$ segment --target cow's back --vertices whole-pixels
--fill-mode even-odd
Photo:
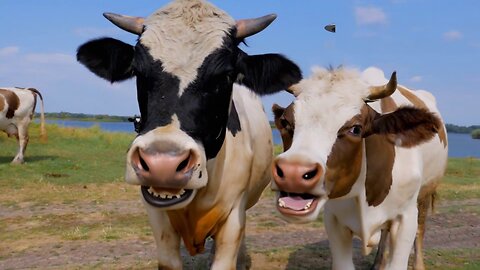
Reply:
[[[399,107],[404,106],[413,106],[419,108],[424,108],[431,112],[434,112],[442,122],[441,128],[435,136],[429,141],[418,146],[408,149],[411,151],[417,151],[420,156],[420,160],[418,165],[422,175],[422,185],[426,185],[432,181],[438,181],[443,176],[447,164],[448,154],[448,142],[447,135],[443,120],[437,106],[435,97],[430,92],[423,90],[411,90],[399,84],[396,92],[389,97],[380,101],[376,101],[370,105],[379,112],[383,113],[387,113],[394,110]]]
[[[448,142],[446,130],[442,117],[437,107],[435,97],[430,92],[423,90],[411,90],[403,86],[399,85],[396,93],[392,97],[399,106],[406,105],[413,106],[419,108],[424,108],[431,112],[434,112],[442,122],[441,128],[440,129],[433,139],[416,147],[420,153],[423,165],[422,170],[423,174],[422,185],[426,185],[432,181],[439,181],[444,174],[446,168],[448,156]]]

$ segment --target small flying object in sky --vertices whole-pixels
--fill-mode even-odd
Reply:
[[[325,29],[326,30],[330,32],[335,33],[336,31],[336,25],[334,24],[329,24],[324,27]]]

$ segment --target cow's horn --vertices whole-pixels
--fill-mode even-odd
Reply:
[[[300,93],[300,89],[298,85],[299,84],[295,84],[290,86],[285,90],[289,93],[295,96],[296,98]]]
[[[370,93],[366,100],[371,101],[372,101],[384,98],[389,96],[393,94],[395,91],[397,87],[397,81],[396,72],[393,72],[389,81],[386,85],[380,86],[374,86],[370,87]]]
[[[134,34],[139,35],[142,33],[145,19],[141,17],[137,17],[122,15],[111,13],[103,13],[103,16],[120,28],[124,30]]]
[[[236,37],[239,39],[245,38],[253,35],[263,30],[267,27],[276,19],[277,15],[275,14],[270,14],[265,16],[253,19],[247,19],[237,20],[236,22],[237,32]]]

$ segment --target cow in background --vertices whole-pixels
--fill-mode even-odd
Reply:
[[[415,244],[414,269],[424,269],[422,249],[426,215],[434,197],[436,188],[445,171],[448,153],[446,133],[433,96],[425,91],[412,91],[403,86],[397,85],[395,75],[385,87],[372,87],[373,93],[366,92],[367,85],[378,85],[386,82],[382,71],[370,67],[360,76],[349,70],[318,71],[312,78],[292,87],[298,99],[286,108],[274,105],[275,124],[280,131],[285,152],[275,160],[273,189],[278,191],[277,208],[288,220],[300,222],[315,219],[325,202],[325,222],[330,241],[335,269],[353,269],[351,259],[351,235],[357,235],[363,240],[363,253],[368,253],[372,246],[381,238],[374,268],[393,268],[406,269],[409,254],[417,223],[417,216],[410,213],[417,210],[411,203],[417,201],[418,210],[418,229]],[[383,255],[389,230],[390,234],[390,255],[386,259]],[[362,96],[369,104],[362,103]],[[352,88],[351,93],[344,88]],[[354,115],[359,108],[361,113]],[[296,140],[305,142],[295,144]],[[329,148],[329,142],[335,142]]]
[[[180,243],[182,239],[191,256],[204,251],[205,240],[211,236],[215,241],[215,254],[211,269],[235,269],[239,250],[244,238],[246,215],[245,211],[256,203],[270,179],[270,165],[273,158],[271,130],[260,100],[258,96],[278,92],[301,79],[300,69],[292,62],[279,54],[248,55],[237,46],[246,38],[263,30],[275,19],[276,15],[268,15],[261,18],[235,21],[229,15],[206,1],[196,0],[177,0],[145,18],[125,16],[108,13],[103,14],[115,24],[123,29],[139,36],[137,44],[132,46],[110,37],[91,41],[78,48],[77,59],[95,74],[112,82],[124,80],[135,76],[137,81],[137,97],[140,109],[139,135],[132,143],[127,154],[125,179],[128,183],[139,186],[156,242],[159,269],[181,269]]]
[[[46,136],[43,98],[40,92],[33,88],[4,87],[0,87],[0,130],[4,131],[9,137],[14,136],[16,137],[19,144],[18,151],[11,164],[20,164],[24,163],[24,156],[27,145],[29,141],[28,127],[34,116],[37,99],[37,95],[41,101],[41,111],[40,136],[42,141],[46,141]]]

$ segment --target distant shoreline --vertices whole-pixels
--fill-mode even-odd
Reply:
[[[45,113],[46,119],[53,120],[72,120],[90,122],[129,122],[127,119],[134,116],[125,116],[103,115],[90,114],[78,113],[60,112],[58,113]],[[476,129],[480,129],[480,125],[462,126],[457,125],[453,124],[446,124],[446,128],[448,133],[472,134],[470,133]],[[274,122],[270,120],[270,127],[275,128]],[[39,117],[39,113],[35,113],[35,117]]]

